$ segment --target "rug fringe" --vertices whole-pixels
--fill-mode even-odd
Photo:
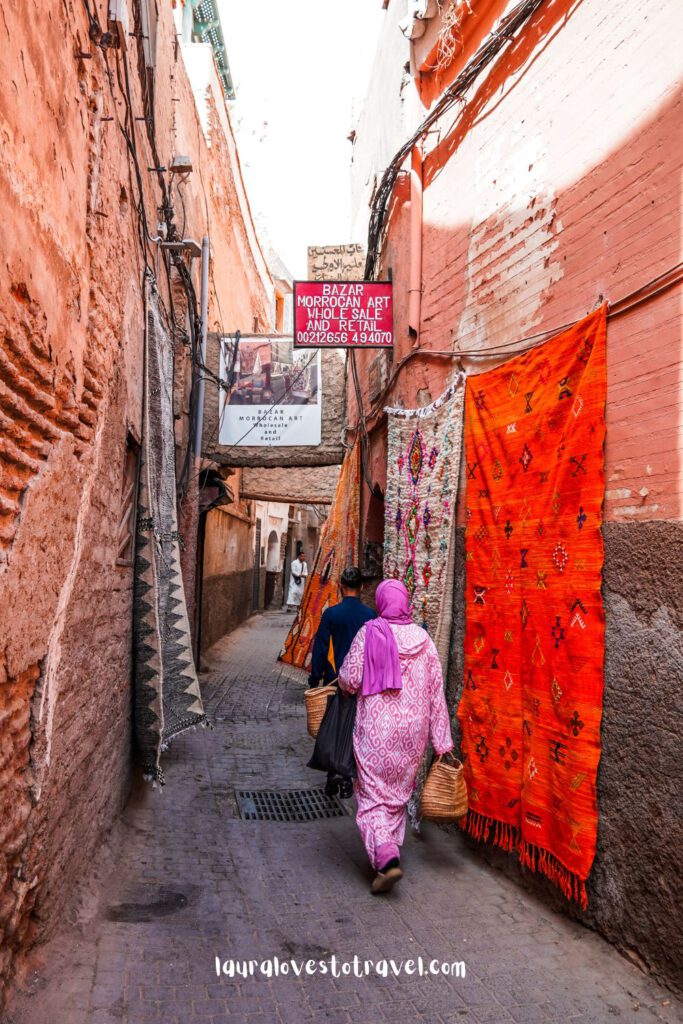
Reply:
[[[507,852],[511,852],[517,847],[518,841],[518,830],[515,826],[502,822],[496,821],[493,843]]]
[[[212,729],[214,728],[213,724],[209,721],[205,714],[197,717],[195,721],[189,722],[178,729],[171,735],[164,738],[160,744],[160,752],[163,753],[168,749],[169,744],[179,736],[190,731],[194,731],[198,727]],[[165,784],[165,775],[163,770],[159,764],[152,764],[145,762],[141,765],[143,781],[153,784],[151,788],[162,791]]]
[[[519,853],[520,861],[528,868],[547,877],[555,886],[561,890],[567,900],[577,902],[583,910],[587,909],[588,903],[585,881],[565,867],[552,853],[524,840],[519,847]]]
[[[144,781],[152,784],[152,788],[157,789],[155,788],[163,789],[165,782],[164,772],[159,765],[154,765],[146,764],[142,766],[142,776]]]
[[[488,839],[490,830],[494,823],[493,820],[484,815],[482,815],[477,812],[470,810],[465,818],[461,819],[464,824],[464,828],[476,841],[485,841]]]
[[[461,819],[459,823],[461,828],[466,831],[476,840],[484,842],[490,839],[494,845],[508,852],[516,850],[518,842],[518,829],[514,826],[470,810],[467,816]]]
[[[192,720],[188,720],[184,723],[179,725],[172,734],[163,736],[161,747],[162,752],[167,750],[169,744],[178,737],[190,731],[194,731],[197,727],[208,728],[213,728],[206,715],[202,714],[201,716],[197,716]]]
[[[522,865],[531,871],[542,874],[546,877],[561,891],[568,901],[575,901],[585,910],[589,904],[584,880],[566,868],[553,854],[537,845],[521,839],[519,828],[471,810],[459,822],[460,827],[477,841],[484,842],[491,840],[493,844],[508,852],[516,852]]]

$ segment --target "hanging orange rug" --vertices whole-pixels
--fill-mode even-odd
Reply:
[[[458,712],[471,808],[465,826],[472,836],[518,852],[524,865],[545,875],[569,897],[587,906],[585,882],[594,859],[598,819],[596,789],[603,687],[604,617],[601,594],[603,543],[601,529],[603,500],[606,379],[605,349],[606,311],[604,307],[546,343],[468,381],[466,404],[467,561],[464,689]]]
[[[310,672],[313,643],[324,611],[341,600],[340,577],[346,566],[358,564],[359,556],[360,490],[360,444],[356,443],[345,456],[328,518],[323,525],[320,543],[313,567],[307,579],[300,607],[278,659]]]

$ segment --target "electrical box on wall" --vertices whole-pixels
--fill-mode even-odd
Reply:
[[[120,48],[125,49],[127,44],[129,29],[128,0],[109,0],[108,19],[108,24],[109,30],[117,40],[117,44]]]

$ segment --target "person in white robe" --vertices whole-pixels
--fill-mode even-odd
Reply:
[[[290,568],[290,578],[287,599],[287,609],[289,611],[300,606],[303,594],[306,578],[308,575],[308,569],[304,554],[301,552],[292,562]]]

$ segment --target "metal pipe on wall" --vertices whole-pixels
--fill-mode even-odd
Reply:
[[[411,155],[410,188],[410,245],[408,321],[409,331],[415,346],[419,345],[422,283],[422,236],[423,214],[423,161],[421,143],[413,147]]]
[[[202,449],[205,378],[204,368],[206,364],[208,324],[208,295],[210,250],[209,239],[206,234],[202,240],[201,289],[200,305],[201,325],[201,363],[197,393],[197,411],[194,444],[194,451],[196,459],[201,459]]]

